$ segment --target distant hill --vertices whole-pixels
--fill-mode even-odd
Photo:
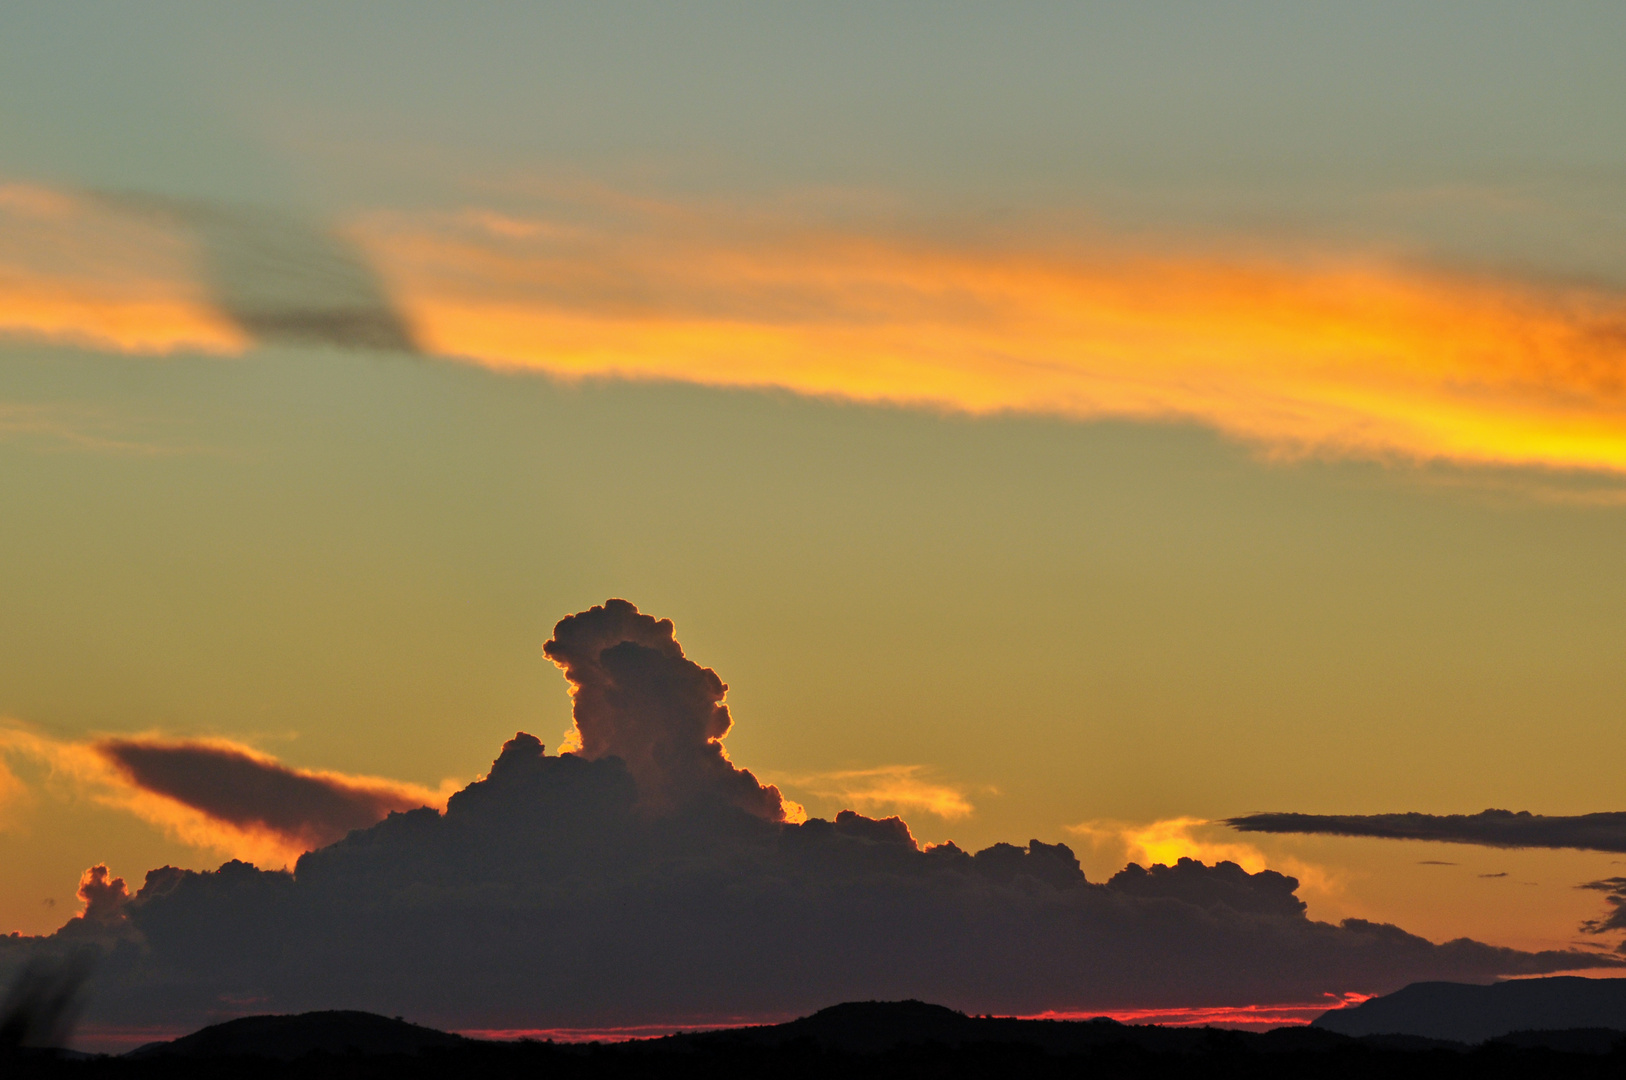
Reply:
[[[1480,985],[1445,982],[1414,983],[1392,994],[1374,998],[1354,1007],[1329,1011],[1313,1021],[1315,1027],[1352,1036],[1400,1034],[1475,1044],[1521,1032],[1579,1029],[1610,1029],[1626,1037],[1626,979],[1590,979],[1578,977],[1549,977]]]
[[[127,1054],[131,1059],[173,1056],[194,1058],[255,1057],[292,1061],[315,1052],[373,1055],[418,1053],[430,1048],[451,1048],[471,1041],[457,1035],[361,1011],[324,1011],[290,1015],[270,1015],[246,1017],[213,1025],[172,1041],[147,1044]]]
[[[9,1080],[438,1080],[545,1076],[553,1080],[709,1080],[733,1076],[780,1076],[812,1080],[889,1080],[898,1076],[936,1077],[940,1080],[1075,1080],[1082,1075],[1129,1080],[1191,1080],[1245,1076],[1253,1080],[1503,1080],[1527,1080],[1531,1077],[1615,1080],[1626,1073],[1626,1050],[1616,1029],[1578,1027],[1573,1012],[1549,1021],[1536,1009],[1518,1015],[1519,1027],[1559,1022],[1568,1030],[1519,1032],[1475,1046],[1416,1034],[1347,1035],[1322,1027],[1290,1027],[1264,1033],[1122,1024],[1108,1019],[1057,1021],[970,1016],[919,1000],[840,1004],[788,1023],[607,1044],[482,1041],[356,1011],[241,1018],[116,1058],[78,1060],[45,1051],[0,1053],[0,1075]],[[1460,990],[1481,992],[1529,985],[1511,982],[1496,988],[1424,983],[1386,999],[1442,1001]],[[1550,999],[1576,980],[1543,980],[1551,985],[1517,993]]]

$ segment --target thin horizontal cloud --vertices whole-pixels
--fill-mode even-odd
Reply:
[[[1247,1029],[1266,1030],[1289,1025],[1308,1024],[1330,1009],[1351,1007],[1369,999],[1372,995],[1357,993],[1329,994],[1316,1001],[1292,1003],[1161,1009],[1120,1009],[1101,1012],[1047,1012],[1036,1014],[1028,1019],[1072,1021],[1106,1017],[1125,1024],[1155,1024],[1163,1026],[1218,1026]]]
[[[87,797],[99,804],[136,815],[187,845],[273,866],[292,864],[303,852],[339,839],[349,831],[376,823],[393,811],[444,805],[452,786],[439,791],[382,778],[291,768],[249,747],[223,739],[112,738],[88,741],[58,740],[17,724],[0,726],[0,795],[10,792],[0,811],[19,806],[40,788],[64,797]],[[32,765],[44,774],[32,787],[19,778],[10,762]]]
[[[1262,813],[1227,819],[1225,824],[1243,833],[1313,834],[1447,842],[1503,848],[1542,848],[1626,852],[1626,812],[1608,812],[1571,816],[1549,816],[1490,808],[1474,815],[1437,815],[1417,813],[1365,815],[1318,815],[1291,813]]]
[[[0,333],[132,353],[193,352],[235,354],[258,342],[415,352],[409,329],[388,301],[366,259],[339,235],[288,214],[195,201],[129,194],[71,193],[19,185],[0,186]]]
[[[111,410],[66,403],[0,401],[0,440],[16,440],[47,448],[121,455],[156,457],[203,452],[204,448],[151,437],[144,429],[151,428],[141,417],[118,413]]]
[[[1067,249],[1023,237],[980,242],[812,213],[577,195],[542,212],[370,212],[334,232],[256,213],[130,197],[80,196],[15,185],[0,189],[0,332],[133,352],[240,352],[260,340],[407,351],[557,377],[671,380],[984,415],[1006,413],[1200,423],[1273,452],[1626,473],[1626,296],[1616,289],[1421,268],[1346,250],[1264,253],[1252,246],[1191,248],[1095,234]],[[1560,501],[1616,505],[1617,491],[1558,489]]]
[[[1626,336],[1626,298],[1617,292],[1408,268],[1374,258],[1325,252],[1274,257],[1235,251],[1192,253],[1098,237],[1083,253],[1063,254],[1019,242],[979,244],[739,211],[624,201],[524,220],[476,210],[453,216],[378,214],[357,224],[353,236],[370,252],[427,351],[502,368],[540,370],[559,376],[667,379],[721,386],[784,388],[804,394],[965,412],[1197,421],[1279,452],[1626,471],[1626,391],[1619,359]]]
[[[223,354],[242,352],[249,338],[213,306],[201,278],[194,245],[168,223],[144,218],[78,195],[25,185],[0,185],[0,334],[128,353],[166,354],[181,351]]]
[[[843,807],[865,812],[924,812],[946,820],[958,820],[974,814],[975,807],[960,787],[927,778],[927,770],[922,765],[893,765],[866,769],[810,774],[784,779],[785,783],[794,790],[840,803]]]

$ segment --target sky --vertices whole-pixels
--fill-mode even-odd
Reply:
[[[0,931],[48,935],[82,909],[81,872],[100,863],[135,886],[154,867],[211,870],[233,857],[275,870],[394,809],[436,804],[483,775],[515,732],[580,746],[568,680],[541,650],[561,618],[620,597],[673,624],[684,654],[727,684],[727,757],[815,817],[901,815],[919,844],[1067,843],[1090,881],[1183,856],[1294,875],[1311,920],[1391,922],[1432,941],[1608,954],[1621,926],[1597,934],[1621,852],[1228,828],[1243,814],[1585,814],[1620,810],[1626,533],[1626,76],[1614,55],[1626,18],[1617,4],[1169,5],[439,5],[131,6],[50,5],[16,14],[0,47],[0,858]],[[290,826],[179,791],[158,767],[181,755],[339,802]]]

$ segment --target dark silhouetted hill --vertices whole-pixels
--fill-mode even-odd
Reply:
[[[198,1058],[255,1057],[292,1061],[315,1053],[377,1055],[416,1054],[426,1049],[454,1047],[469,1042],[461,1036],[361,1011],[325,1011],[290,1015],[252,1016],[219,1023],[172,1041],[147,1044],[126,1056],[136,1059],[169,1056]]]
[[[1626,1049],[1612,1030],[1521,1031],[1476,1047],[1413,1035],[1348,1036],[1316,1027],[1286,1028],[1264,1033],[1119,1024],[1111,1020],[1053,1021],[971,1016],[920,1001],[847,1003],[784,1024],[609,1044],[486,1041],[469,1039],[365,1013],[334,1012],[242,1018],[117,1058],[75,1059],[43,1051],[0,1053],[0,1076],[7,1080],[535,1080],[727,1080],[770,1076],[782,1080],[1077,1080],[1230,1080],[1407,1080],[1529,1080],[1533,1078],[1600,1080],[1626,1075]]]
[[[806,1043],[824,1051],[856,1055],[881,1054],[906,1048],[934,1045],[952,1048],[983,1045],[1028,1047],[1049,1054],[1074,1054],[1109,1046],[1132,1046],[1156,1052],[1198,1053],[1222,1044],[1235,1046],[1258,1041],[1261,1036],[1220,1029],[1123,1025],[1108,1018],[1068,1021],[969,1016],[943,1006],[910,1000],[898,1002],[852,1002],[829,1007],[804,1018],[777,1025],[679,1035],[661,1041],[675,1046],[747,1046],[777,1048]],[[1319,1045],[1345,1042],[1345,1038],[1321,1031],[1305,1037]]]
[[[1575,1029],[1606,1029],[1619,1033],[1616,1038],[1626,1038],[1626,980],[1552,977],[1480,985],[1446,982],[1420,982],[1354,1007],[1330,1011],[1316,1020],[1313,1026],[1351,1036],[1402,1034],[1474,1044],[1516,1033],[1549,1032]]]

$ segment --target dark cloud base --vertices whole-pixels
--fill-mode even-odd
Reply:
[[[1366,815],[1315,815],[1292,813],[1263,813],[1227,819],[1226,824],[1242,832],[1290,834],[1314,834],[1448,842],[1507,848],[1542,848],[1626,852],[1626,812],[1608,812],[1574,816],[1547,816],[1490,808],[1475,815],[1433,815],[1417,813]]]
[[[1436,945],[1390,926],[1351,920],[1337,926],[1307,920],[1292,878],[1182,860],[1175,867],[1130,867],[1104,884],[1088,883],[1065,845],[998,845],[973,855],[948,845],[919,851],[901,821],[849,814],[795,825],[768,821],[724,802],[654,819],[639,809],[637,787],[621,760],[544,755],[536,739],[521,735],[507,744],[488,777],[454,796],[444,815],[428,808],[399,814],[302,858],[292,874],[232,862],[211,873],[153,870],[136,896],[71,923],[51,939],[14,939],[0,950],[12,959],[93,944],[101,952],[90,1009],[99,1023],[190,1025],[233,1013],[361,1008],[456,1028],[602,1026],[800,1014],[840,1000],[923,998],[979,1014],[1318,999],[1324,993],[1388,991],[1418,979],[1480,980],[1612,963],[1596,954],[1516,952],[1465,940]]]
[[[719,743],[731,723],[717,675],[685,658],[666,623],[617,600],[561,622],[547,650],[573,684],[582,753],[548,756],[534,736],[515,735],[485,777],[452,797],[444,813],[428,808],[399,812],[302,857],[291,874],[232,862],[213,872],[155,869],[134,897],[102,867],[85,877],[86,912],[48,939],[0,939],[0,968],[15,969],[35,958],[92,950],[98,958],[88,1014],[98,1024],[191,1027],[225,1015],[357,1008],[451,1028],[578,1028],[707,1023],[801,1014],[839,1001],[924,999],[977,1014],[1305,1002],[1348,992],[1383,993],[1420,979],[1473,981],[1622,963],[1598,952],[1525,953],[1463,939],[1437,945],[1391,926],[1350,919],[1338,926],[1308,920],[1294,879],[1268,870],[1250,875],[1233,863],[1129,867],[1104,883],[1089,883],[1067,846],[1033,841],[968,853],[950,844],[920,850],[903,821],[842,812],[832,821],[786,822],[779,793],[729,762]]]

